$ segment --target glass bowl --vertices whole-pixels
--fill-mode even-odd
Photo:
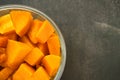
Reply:
[[[61,77],[63,73],[65,67],[66,59],[66,48],[64,39],[60,30],[56,24],[55,24],[53,20],[44,13],[43,12],[31,7],[26,6],[22,5],[7,5],[3,6],[0,6],[0,16],[1,16],[8,13],[12,10],[21,10],[30,11],[35,19],[36,18],[37,18],[41,20],[47,19],[53,26],[55,30],[59,36],[61,47],[61,63],[57,73],[56,74],[54,78],[54,80],[60,80]]]

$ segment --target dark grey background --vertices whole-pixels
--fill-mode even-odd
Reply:
[[[67,58],[66,67],[63,75],[61,79],[62,80],[120,80],[120,0],[0,0],[0,5],[13,4],[21,4],[30,6],[42,11],[52,18],[59,27],[65,39],[67,48]]]

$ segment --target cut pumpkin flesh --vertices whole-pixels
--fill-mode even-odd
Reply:
[[[16,10],[10,12],[10,13],[13,23],[14,24],[16,33],[20,36],[22,36],[26,34],[31,24],[33,18],[30,12],[26,11],[17,11],[19,10],[15,11]]]
[[[6,53],[8,57],[6,63],[6,65],[12,68],[15,68],[23,62],[26,55],[31,51],[31,46],[30,48],[27,44],[20,42],[12,40],[8,40],[7,49],[6,48]]]
[[[14,26],[12,21],[11,18],[10,14],[7,14],[1,17],[0,18],[0,34],[4,34],[13,32],[14,30]]]

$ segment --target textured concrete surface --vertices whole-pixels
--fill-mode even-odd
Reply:
[[[66,67],[63,75],[61,79],[62,80],[120,80],[120,0],[0,0],[0,5],[11,4],[21,4],[30,6],[42,11],[45,13],[54,20],[59,27],[65,39],[67,48],[67,58]]]

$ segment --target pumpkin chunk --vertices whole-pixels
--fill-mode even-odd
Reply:
[[[14,26],[12,21],[11,18],[10,14],[7,14],[1,17],[0,18],[0,34],[4,34],[13,32],[14,30]]]
[[[50,21],[49,23],[46,19],[46,21],[44,21],[42,25],[39,29],[36,35],[36,37],[38,41],[39,42],[43,44],[44,43],[45,43],[52,34],[54,32],[54,28],[53,27],[50,23]]]
[[[48,74],[43,67],[39,67],[32,76],[34,80],[50,80],[50,78]]]
[[[15,11],[16,10],[10,12],[10,13],[13,23],[14,24],[16,33],[20,36],[24,36],[23,35],[27,33],[25,32],[27,32],[29,28],[33,18],[30,12],[24,11],[19,11],[21,10],[17,11],[19,10]]]
[[[59,56],[60,54],[60,46],[59,37],[54,33],[48,40],[47,42],[48,46],[48,47],[50,54],[57,55]]]
[[[48,73],[51,77],[55,76],[56,73],[59,67],[61,58],[59,57],[61,56],[52,55],[48,55],[44,57],[42,61],[43,66],[44,66]]]
[[[13,80],[25,80],[29,78],[31,75],[32,77],[32,74],[36,71],[34,69],[25,63],[22,63],[18,69],[13,75]]]
[[[33,43],[37,43],[38,42],[36,38],[36,34],[41,26],[43,22],[37,19],[36,18],[33,22],[33,23],[28,33],[28,35],[30,39]]]
[[[31,50],[31,49],[27,44],[20,42],[12,40],[8,40],[8,42],[6,52],[8,59],[7,57],[6,65],[12,68],[15,68],[23,62],[25,57]]]
[[[44,56],[44,55],[39,48],[35,47],[37,48],[32,49],[32,51],[25,57],[25,61],[29,64],[33,66],[39,62],[41,61],[41,60]]]

